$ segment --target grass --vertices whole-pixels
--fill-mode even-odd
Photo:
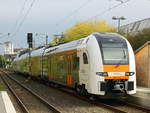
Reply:
[[[0,82],[0,91],[4,91],[5,89],[5,88]]]

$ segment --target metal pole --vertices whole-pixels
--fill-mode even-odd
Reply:
[[[31,49],[33,49],[29,47],[29,72],[31,75]],[[33,42],[28,42],[31,43]]]
[[[118,18],[118,34],[120,31],[120,20],[122,19]]]
[[[48,35],[46,35],[46,45],[48,45]]]

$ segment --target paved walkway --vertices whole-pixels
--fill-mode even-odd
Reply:
[[[0,113],[16,113],[15,109],[6,91],[1,91],[0,94]]]
[[[150,88],[138,87],[137,88],[137,92],[145,93],[150,94]]]

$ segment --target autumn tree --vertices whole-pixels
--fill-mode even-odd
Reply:
[[[116,28],[112,26],[111,26],[105,21],[85,21],[83,22],[78,22],[72,27],[66,30],[64,34],[65,36],[64,40],[66,41],[70,41],[85,37],[94,32],[115,32],[116,30]]]
[[[78,22],[73,26],[72,27],[67,29],[64,34],[64,38],[56,36],[55,38],[54,36],[52,43],[51,41],[51,45],[57,45],[57,44],[66,42],[78,39],[85,37],[94,32],[116,32],[116,28],[112,26],[111,26],[105,21],[101,21],[97,20],[99,21],[88,21]]]

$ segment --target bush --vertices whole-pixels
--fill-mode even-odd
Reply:
[[[138,49],[140,47],[145,43],[150,40],[150,29],[145,29],[139,32],[134,35],[131,35],[127,36],[127,38],[134,50]]]

